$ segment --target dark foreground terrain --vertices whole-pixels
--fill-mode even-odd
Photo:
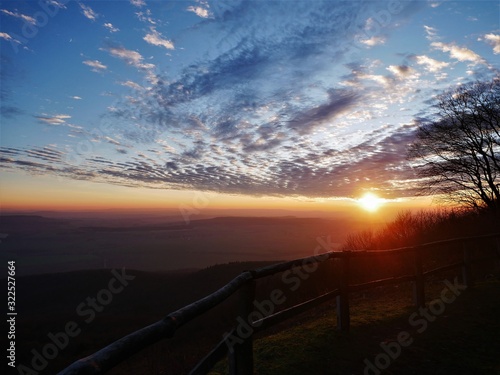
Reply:
[[[240,273],[282,260],[296,258],[330,250],[335,244],[331,239],[347,227],[332,220],[284,218],[219,218],[195,221],[190,224],[123,222],[113,225],[35,217],[11,217],[2,227],[2,259],[16,261],[16,305],[15,346],[17,370],[9,369],[9,374],[55,374],[76,360],[89,355],[129,333],[162,319],[168,314],[215,291]],[[410,283],[385,287],[351,295],[352,328],[348,335],[335,331],[335,303],[329,302],[257,335],[255,343],[256,374],[377,374],[382,367],[389,374],[500,374],[498,355],[500,351],[500,291],[498,249],[494,243],[485,239],[468,245],[474,259],[484,259],[471,268],[478,285],[463,292],[442,310],[427,317],[415,316]],[[113,375],[123,374],[174,375],[186,374],[237,322],[237,293],[212,310],[179,329],[173,338],[159,342],[129,358],[109,373]],[[339,262],[329,261],[323,263],[293,290],[282,274],[260,279],[257,284],[256,302],[268,299],[272,290],[283,290],[286,298],[280,309],[289,307],[338,287]],[[406,253],[398,257],[357,258],[350,261],[350,280],[353,284],[414,273],[414,258]],[[427,249],[423,254],[423,269],[427,270],[463,260],[462,248],[451,245]],[[431,277],[426,286],[427,303],[440,298],[446,280],[453,282],[459,271],[455,269]],[[69,272],[73,266],[68,257],[97,260],[95,264],[76,261],[73,265],[89,269]],[[446,221],[453,230],[451,237],[468,234],[453,222]],[[191,265],[183,270],[167,271],[180,259]],[[406,346],[394,349],[402,331],[406,333]],[[213,374],[226,374],[227,363],[219,363]],[[401,233],[389,226],[385,231],[399,239]],[[443,226],[433,224],[434,232],[443,237]],[[471,225],[467,222],[464,228],[490,228],[484,225]],[[212,263],[226,263],[207,267],[202,263],[208,260]],[[405,233],[411,227],[403,216]],[[386,347],[394,348],[389,358]],[[487,222],[496,229],[496,221]]]
[[[500,299],[500,280],[480,282],[474,288],[464,292],[440,314],[416,315],[407,296],[411,295],[410,288],[385,288],[356,302],[352,308],[352,328],[349,334],[341,334],[334,329],[336,323],[333,306],[321,316],[316,315],[288,330],[257,340],[254,347],[256,375],[286,375],[319,374],[331,375],[370,374],[416,375],[421,374],[446,375],[450,374],[469,375],[500,375]],[[435,292],[428,302],[439,297],[445,285],[438,282],[428,287]],[[222,364],[210,375],[221,375],[226,373],[226,365]],[[398,337],[403,337],[405,346],[397,345]],[[402,295],[401,289],[408,292]]]
[[[421,317],[410,319],[415,310],[412,304],[410,283],[385,287],[354,295],[352,301],[352,328],[349,334],[335,331],[335,304],[330,302],[259,334],[255,343],[256,374],[362,374],[366,365],[365,359],[373,363],[382,351],[381,343],[388,345],[397,341],[400,332],[407,332],[413,342],[390,361],[385,374],[499,374],[500,330],[500,281],[489,274],[477,273],[481,279],[475,287],[463,292],[439,314],[431,314],[424,329]],[[215,266],[201,271],[180,273],[149,273],[138,271],[102,270],[22,277],[18,279],[18,310],[16,340],[16,362],[41,374],[54,374],[78,359],[88,355],[131,332],[161,319],[169,313],[212,292],[245,269],[253,269],[269,263],[255,262]],[[184,374],[211,349],[236,322],[236,298],[231,297],[225,303],[180,329],[172,339],[164,340],[142,351],[112,370],[109,374]],[[319,269],[315,274],[318,278],[286,297],[290,303],[296,303],[302,298],[317,294],[334,282],[328,272]],[[75,332],[53,358],[47,359],[48,347],[68,326],[72,322]],[[437,298],[445,287],[444,280],[453,280],[454,272],[427,283],[427,303]],[[123,289],[112,293],[109,301],[103,297],[117,274],[126,279]],[[256,298],[261,301],[271,289],[282,284],[282,280],[272,279],[262,281],[258,288],[265,292]],[[227,364],[221,363],[214,369],[213,374],[225,374]]]

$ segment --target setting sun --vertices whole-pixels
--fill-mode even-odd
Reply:
[[[385,201],[372,193],[366,193],[362,198],[358,199],[358,204],[364,209],[370,212],[375,212],[384,202]]]

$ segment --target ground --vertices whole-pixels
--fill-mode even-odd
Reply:
[[[462,292],[450,303],[440,303],[441,292],[447,287],[441,279],[427,286],[428,296],[427,310],[416,314],[410,298],[411,290],[405,285],[378,290],[374,295],[360,295],[352,305],[352,325],[350,333],[340,333],[335,330],[336,323],[333,309],[326,309],[321,314],[288,330],[257,339],[254,347],[256,375],[331,374],[468,374],[500,374],[500,297],[500,282],[492,280],[477,283],[474,287]],[[225,367],[222,363],[212,374],[225,374]],[[447,291],[445,297],[449,302],[454,295]],[[403,338],[404,346],[397,344],[398,337]],[[390,351],[391,357],[383,347]],[[434,308],[430,311],[429,304]]]

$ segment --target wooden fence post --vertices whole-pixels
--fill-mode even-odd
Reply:
[[[341,267],[340,270],[340,277],[339,294],[336,298],[337,316],[337,330],[348,332],[350,325],[349,297],[349,265],[350,261],[349,256],[349,252],[343,252],[343,256],[339,258]]]
[[[462,273],[463,281],[464,285],[468,287],[472,287],[474,283],[473,281],[471,267],[471,257],[470,250],[468,247],[466,242],[464,242],[463,245],[463,260]]]
[[[416,248],[414,252],[415,262],[415,280],[413,286],[413,290],[414,302],[417,307],[425,307],[425,298],[424,279],[422,261],[422,257],[421,253],[420,248]]]
[[[235,344],[232,351],[229,352],[229,375],[253,375],[253,334],[251,324],[249,321],[249,317],[254,309],[253,303],[255,299],[256,284],[255,280],[250,280],[241,287],[239,291],[239,299],[238,316],[242,319],[238,319],[238,321],[242,320],[249,325],[241,330],[248,331],[249,327],[251,332],[247,332],[246,337],[239,337],[244,341],[241,343]]]

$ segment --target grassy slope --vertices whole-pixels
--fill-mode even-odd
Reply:
[[[426,330],[420,333],[416,329],[423,326],[412,327],[408,320],[414,310],[408,297],[412,293],[407,286],[387,288],[378,291],[378,295],[358,299],[352,306],[352,328],[349,334],[335,332],[335,320],[333,308],[319,316],[312,317],[309,321],[291,329],[256,340],[254,348],[256,364],[256,374],[262,375],[337,374],[363,374],[365,358],[374,363],[375,357],[382,352],[380,342],[393,342],[401,331],[407,331],[414,340],[410,346],[403,348],[400,356],[393,361],[383,374],[500,374],[500,302],[499,298],[500,286],[499,280],[481,283],[463,293],[429,324]],[[430,299],[438,297],[440,292],[445,288],[443,283],[428,285],[428,294]],[[225,366],[221,364],[212,375],[226,373]]]
[[[335,332],[335,306],[330,303],[284,323],[280,328],[264,332],[255,342],[256,374],[363,374],[364,358],[373,360],[380,351],[380,342],[394,340],[400,331],[408,330],[416,340],[388,369],[386,373],[399,374],[426,373],[435,374],[500,374],[500,363],[497,359],[500,348],[499,298],[500,282],[490,281],[464,293],[433,322],[426,331],[420,334],[409,324],[408,317],[413,313],[410,284],[381,288],[354,297],[352,304],[352,330],[348,335]],[[113,302],[97,315],[95,320],[87,324],[75,312],[75,307],[89,296],[94,296],[110,279],[110,271],[90,271],[19,278],[19,290],[18,359],[21,363],[30,364],[32,348],[39,350],[48,342],[47,332],[59,332],[67,321],[75,320],[83,330],[41,374],[53,374],[75,360],[89,354],[130,332],[162,318],[166,313],[206,295],[221,286],[244,269],[251,269],[264,265],[255,263],[236,263],[217,266],[191,274],[158,274],[130,271],[136,277],[124,291],[113,298]],[[220,338],[225,326],[235,323],[230,313],[232,301],[183,328],[172,340],[166,340],[140,353],[110,373],[114,374],[185,374]],[[444,287],[442,281],[427,285],[429,299],[436,298]],[[226,373],[222,364],[214,374]]]

